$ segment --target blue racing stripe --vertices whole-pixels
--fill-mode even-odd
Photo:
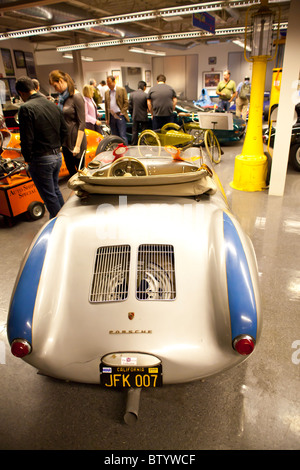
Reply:
[[[21,274],[12,299],[8,316],[8,320],[7,329],[8,339],[10,343],[17,338],[24,338],[32,344],[32,323],[34,307],[41,273],[49,240],[56,218],[53,218],[41,233],[33,246],[27,259]]]
[[[232,221],[225,212],[223,217],[224,225],[224,237],[226,257],[226,263],[227,283],[229,307],[231,320],[231,325],[232,339],[239,335],[244,334],[250,335],[256,340],[257,328],[257,314],[255,297],[250,273],[246,256],[238,233]]]

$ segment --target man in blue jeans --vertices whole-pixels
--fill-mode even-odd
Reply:
[[[59,178],[59,173],[62,162],[61,146],[67,136],[68,131],[62,113],[59,109],[53,102],[49,101],[42,95],[36,92],[33,81],[28,77],[20,77],[16,83],[16,90],[24,102],[20,107],[18,115],[20,131],[21,149],[23,156],[29,167],[29,172],[34,183],[50,214],[50,219],[55,217],[64,203],[63,197],[60,190],[58,182]]]
[[[105,103],[106,119],[106,123],[110,126],[112,135],[120,136],[124,141],[127,146],[128,144],[128,140],[126,134],[126,121],[130,122],[129,121],[128,110],[129,103],[126,91],[124,87],[117,86],[115,81],[115,77],[111,75],[107,77],[107,85],[109,89],[105,93]]]

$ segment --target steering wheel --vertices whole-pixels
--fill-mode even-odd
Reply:
[[[111,166],[108,172],[108,177],[113,176],[118,177],[122,176],[126,177],[137,176],[147,176],[148,173],[146,168],[137,158],[124,156],[117,159]]]

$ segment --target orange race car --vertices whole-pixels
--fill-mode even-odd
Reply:
[[[4,216],[9,225],[12,218],[20,214],[26,213],[34,220],[41,218],[45,212],[45,206],[27,170],[27,166],[21,154],[20,141],[20,137],[19,133],[12,133],[3,125],[0,129],[0,151],[1,155],[0,162],[0,215]],[[86,129],[85,131],[87,138],[87,149],[85,157],[86,165],[98,154],[98,147],[104,136],[92,130]],[[61,178],[69,175],[64,158],[59,175]]]
[[[1,156],[4,159],[15,159],[21,157],[20,138],[19,133],[12,133],[6,128],[4,127],[0,129],[0,149],[3,150]],[[87,149],[85,157],[86,165],[98,154],[97,149],[104,136],[92,130],[85,129],[85,133],[87,137]],[[63,158],[62,166],[60,172],[60,177],[68,176],[68,172]]]

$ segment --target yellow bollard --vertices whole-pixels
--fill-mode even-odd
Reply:
[[[253,58],[253,67],[251,87],[250,106],[246,135],[241,155],[236,156],[233,182],[229,185],[235,189],[246,191],[261,191],[266,189],[266,181],[268,166],[267,158],[264,154],[263,146],[262,129],[263,103],[267,60],[267,56],[258,56]]]
[[[261,191],[266,189],[266,182],[268,166],[267,159],[265,155],[253,157],[253,156],[248,157],[243,155],[238,155],[235,160],[234,177],[233,182],[229,185],[235,189],[246,191]]]

